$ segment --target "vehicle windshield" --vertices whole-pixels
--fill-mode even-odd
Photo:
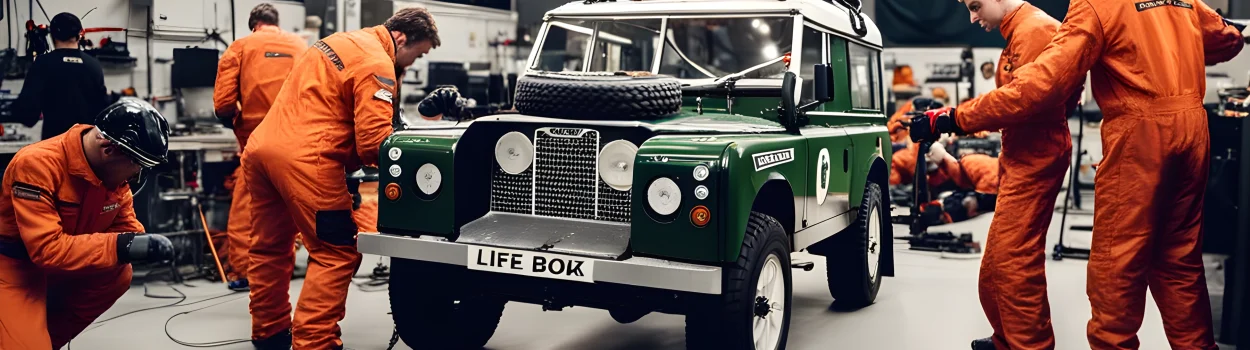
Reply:
[[[623,71],[652,71],[655,65],[656,51],[661,50],[658,73],[683,79],[768,78],[781,78],[787,68],[788,61],[783,59],[792,49],[793,19],[789,17],[766,17],[762,18],[670,18],[664,33],[660,35],[662,19],[634,19],[612,20],[586,19],[552,19],[533,69],[544,71],[610,72]]]

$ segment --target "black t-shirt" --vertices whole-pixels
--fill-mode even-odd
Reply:
[[[61,134],[77,123],[94,124],[95,116],[108,105],[109,99],[103,79],[103,72],[98,60],[76,49],[58,49],[37,57],[29,69],[19,97],[14,106],[13,116],[17,121],[31,127],[43,116],[42,139],[47,139]]]

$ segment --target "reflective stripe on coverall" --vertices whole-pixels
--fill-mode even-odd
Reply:
[[[217,115],[227,118],[233,118],[233,129],[238,142],[240,151],[244,149],[250,135],[263,119],[279,92],[298,55],[306,50],[305,41],[296,34],[282,31],[276,26],[260,24],[254,32],[233,42],[220,60],[214,90],[214,107]],[[230,267],[226,280],[234,280],[245,277],[249,264],[247,250],[252,235],[249,204],[251,199],[241,166],[233,172],[234,183],[228,223],[226,245],[218,247],[220,254],[225,255]],[[220,237],[214,237],[214,241],[221,241]]]
[[[4,174],[0,201],[0,244],[23,245],[29,257],[20,259],[0,254],[0,350],[39,350],[60,349],[83,330],[128,290],[131,278],[131,264],[118,264],[116,240],[118,233],[145,231],[135,215],[129,186],[125,183],[113,189],[105,188],[88,164],[83,150],[82,135],[93,127],[78,123],[61,135],[21,148],[15,155]]]
[[[264,339],[292,326],[288,292],[293,264],[293,232],[301,232],[310,255],[308,272],[296,308],[292,331],[295,349],[327,349],[342,345],[337,322],[345,316],[345,302],[351,280],[360,263],[361,256],[355,246],[358,229],[352,218],[352,200],[346,185],[346,173],[365,165],[376,166],[380,144],[392,132],[393,98],[396,89],[395,45],[389,31],[381,25],[356,31],[335,34],[317,43],[299,58],[264,121],[255,131],[245,150],[243,165],[252,198],[253,243],[250,249],[251,267],[248,272],[251,289],[251,310],[253,321],[253,339]]]
[[[1087,328],[1090,345],[1095,349],[1135,349],[1140,345],[1136,334],[1142,322],[1148,285],[1162,314],[1165,332],[1173,349],[1215,349],[1209,301],[1201,257],[1202,208],[1209,161],[1209,141],[1206,112],[1201,104],[1206,82],[1204,65],[1229,60],[1244,46],[1243,37],[1201,1],[1174,0],[1142,2],[1130,0],[1100,1],[1074,0],[1056,36],[1046,50],[1032,63],[1015,70],[1013,82],[957,107],[958,126],[975,129],[1027,120],[1041,106],[1057,106],[1081,87],[1086,73],[1092,69],[1092,91],[1105,116],[1102,131],[1104,157],[1097,174],[1096,209],[1087,286],[1093,314]],[[1002,277],[1019,278],[1028,268],[1001,264]],[[1033,308],[1001,309],[997,313],[1026,314],[1044,312],[1044,303]],[[1045,295],[1040,272],[1037,278],[1018,285],[1037,290],[1033,295]],[[1025,331],[1038,329],[1033,324],[1003,324]],[[1020,333],[1028,342],[1035,334]]]

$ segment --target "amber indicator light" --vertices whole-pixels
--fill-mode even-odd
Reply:
[[[398,199],[401,195],[401,191],[399,185],[395,183],[389,183],[385,188],[385,195],[388,199],[393,201]]]
[[[711,216],[710,210],[706,207],[702,205],[698,205],[693,208],[690,215],[691,221],[695,226],[701,227],[706,226],[710,222]]]

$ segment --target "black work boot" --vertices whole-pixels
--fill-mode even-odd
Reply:
[[[274,335],[264,339],[256,339],[252,340],[252,343],[257,350],[290,350],[292,346],[292,334],[290,330],[284,330]]]
[[[971,350],[995,350],[996,348],[991,338],[984,338],[980,339],[976,339],[971,342]]]

